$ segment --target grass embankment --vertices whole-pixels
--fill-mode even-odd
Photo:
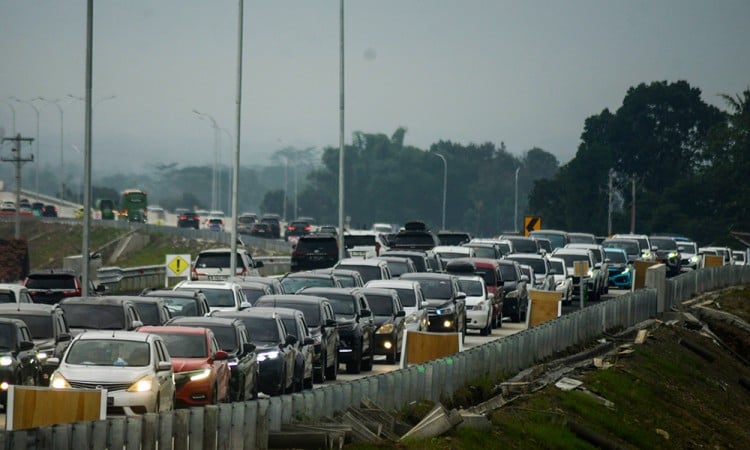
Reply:
[[[750,414],[750,369],[714,340],[680,324],[663,324],[650,330],[649,338],[641,345],[633,345],[634,353],[609,360],[614,364],[606,369],[587,368],[567,375],[581,382],[583,388],[565,392],[551,384],[537,392],[522,396],[491,414],[492,431],[458,430],[444,437],[396,445],[403,449],[417,449],[574,448],[674,449],[705,448],[717,449],[750,448],[750,429],[747,425]],[[750,288],[727,290],[717,297],[714,306],[748,320],[750,316]],[[737,354],[743,355],[742,348],[749,348],[750,336],[712,322],[709,327]],[[393,448],[394,444],[384,445],[348,445],[347,449]],[[467,390],[473,392],[485,391],[486,380]],[[457,397],[468,397],[459,392]]]

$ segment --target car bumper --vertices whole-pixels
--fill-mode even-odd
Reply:
[[[178,406],[201,406],[213,403],[213,389],[214,379],[211,377],[201,380],[192,381],[188,379],[182,380],[179,373],[175,374],[176,390],[175,399]]]
[[[391,334],[375,334],[375,343],[374,354],[379,355],[385,355],[389,354],[393,351],[393,347],[396,346],[398,341],[395,335]]]
[[[278,358],[264,361],[259,364],[258,382],[259,390],[260,391],[268,395],[276,395],[280,393],[285,386],[284,386],[286,379],[284,371],[285,360]]]
[[[107,415],[125,415],[129,416],[136,415],[140,415],[145,413],[156,412],[157,393],[153,391],[143,392],[130,392],[122,390],[107,393]]]
[[[482,329],[486,328],[491,321],[491,314],[489,314],[487,310],[480,310],[476,311],[472,310],[468,310],[466,314],[467,314],[467,319],[466,324],[468,329]]]
[[[621,268],[616,270],[609,270],[609,285],[622,288],[631,288],[633,280],[632,275],[632,271],[624,272]]]

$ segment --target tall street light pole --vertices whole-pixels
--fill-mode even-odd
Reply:
[[[40,122],[39,109],[31,102],[34,100],[27,101],[21,100],[15,97],[10,97],[11,100],[30,106],[34,110],[36,118],[35,153],[35,191],[38,195],[39,191],[39,169],[40,165],[39,144],[39,120]]]
[[[344,0],[340,0],[340,62],[339,67],[340,75],[339,98],[340,96],[339,113],[340,124],[339,143],[339,178],[338,182],[339,196],[338,224],[339,260],[343,259],[345,255],[344,234],[344,116],[345,107],[344,96]]]
[[[39,97],[39,101],[40,100],[46,103],[55,105],[59,111],[60,117],[60,137],[59,141],[60,159],[60,185],[59,198],[62,199],[64,195],[64,155],[63,151],[64,147],[64,113],[63,109],[60,105],[58,99],[52,100],[41,97]]]
[[[514,231],[518,232],[518,180],[520,168],[519,166],[515,171],[515,195],[514,218]]]
[[[12,113],[12,136],[14,136],[15,138],[16,132],[16,111],[14,107],[11,103],[6,101],[2,101],[2,103],[6,104],[10,109]]]
[[[242,93],[243,42],[244,4],[244,0],[239,0],[238,6],[237,61],[236,102],[236,126],[232,183],[233,188],[232,193],[232,216],[231,245],[230,266],[232,275],[236,273],[237,261],[237,239],[238,197],[239,168],[240,160],[240,148]]]
[[[447,163],[446,159],[443,155],[438,153],[433,153],[437,156],[442,160],[444,166],[443,187],[442,210],[442,220],[441,229],[445,231],[446,221],[446,210],[447,188]]]
[[[220,137],[220,128],[213,116],[193,109],[193,112],[199,117],[210,121],[214,130],[214,156],[213,169],[212,182],[211,205],[211,210],[216,210],[218,184],[217,181],[218,159],[218,149]]]

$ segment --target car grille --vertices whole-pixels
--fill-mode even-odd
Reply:
[[[132,383],[115,383],[91,382],[73,381],[69,381],[69,383],[72,388],[83,389],[97,389],[101,388],[106,389],[111,392],[111,391],[115,391],[126,390],[130,387]]]

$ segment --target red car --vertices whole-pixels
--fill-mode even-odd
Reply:
[[[138,329],[139,332],[156,334],[161,336],[166,345],[172,361],[175,383],[175,405],[184,407],[204,405],[230,401],[229,389],[230,377],[230,368],[228,364],[228,353],[220,349],[213,332],[209,329],[198,327],[174,326],[143,326]]]

